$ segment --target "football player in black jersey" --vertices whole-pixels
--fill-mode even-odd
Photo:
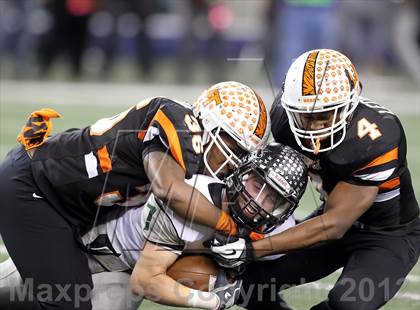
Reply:
[[[184,179],[198,173],[204,173],[220,178],[226,177],[239,162],[240,156],[265,146],[270,130],[270,121],[261,98],[249,86],[232,81],[217,84],[204,91],[193,106],[162,97],[150,98],[111,118],[105,118],[86,128],[67,131],[48,137],[51,127],[51,118],[60,116],[54,110],[44,109],[32,113],[18,138],[21,145],[10,151],[0,167],[1,185],[0,232],[8,251],[24,280],[33,280],[33,296],[27,296],[26,300],[35,300],[29,309],[73,309],[76,301],[81,309],[91,309],[89,298],[78,298],[78,289],[88,290],[92,284],[86,258],[81,249],[80,236],[94,225],[101,214],[116,207],[133,207],[143,205],[150,192],[163,201],[168,201],[170,206],[178,215],[229,234],[236,234],[236,224],[227,213],[213,207],[203,195],[185,183]],[[52,290],[46,298],[42,293],[43,284]],[[190,201],[199,201],[194,205],[190,205]],[[65,288],[66,295],[61,294]]]
[[[156,302],[168,305],[191,306],[213,310],[219,302],[218,310],[226,308],[236,300],[238,290],[241,282],[227,283],[226,273],[220,268],[215,282],[210,281],[209,287],[215,286],[209,293],[186,288],[180,283],[175,283],[167,273],[167,269],[171,266],[181,253],[196,254],[208,253],[208,249],[205,245],[214,234],[214,230],[193,222],[187,222],[156,199],[152,193],[143,208],[116,209],[108,213],[101,223],[82,236],[83,243],[91,245],[90,249],[97,249],[102,253],[87,255],[94,285],[92,293],[92,305],[94,309],[107,310],[137,310],[144,298],[151,297]],[[305,190],[307,182],[307,168],[299,153],[289,147],[276,143],[272,143],[262,150],[246,156],[225,183],[213,177],[205,175],[195,175],[185,181],[203,194],[214,206],[230,213],[236,221],[241,236],[247,236],[247,240],[257,240],[282,231],[296,224],[293,214]],[[23,282],[10,258],[0,265],[0,286],[19,287]],[[278,254],[263,259],[276,259],[282,255]],[[186,271],[193,271],[196,266],[186,266]],[[136,295],[129,294],[130,286]]]
[[[271,110],[272,130],[275,140],[299,150],[305,155],[316,186],[324,200],[323,208],[304,222],[280,234],[255,242],[250,247],[242,247],[243,257],[250,253],[258,257],[274,253],[289,253],[277,261],[251,264],[245,277],[248,283],[274,285],[270,279],[275,278],[277,289],[319,280],[340,268],[344,268],[338,280],[328,295],[327,299],[311,309],[378,309],[395,295],[403,283],[405,278],[418,260],[420,248],[420,234],[419,207],[414,194],[406,158],[407,145],[403,128],[397,116],[389,110],[360,95],[362,87],[357,73],[351,61],[345,55],[333,50],[322,49],[306,52],[294,61],[286,76],[283,93],[276,98]],[[289,309],[286,305],[280,306],[278,298],[270,288],[261,297],[256,291],[247,309]],[[218,254],[224,261],[229,258],[229,247],[224,245],[225,253],[215,248]]]

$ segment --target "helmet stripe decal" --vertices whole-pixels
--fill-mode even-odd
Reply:
[[[352,72],[349,72],[349,70],[345,69],[345,73],[347,78],[348,78],[351,88],[351,92],[357,85],[356,84],[358,79],[359,79],[357,72],[353,64],[351,64],[351,66]]]
[[[266,131],[267,119],[267,114],[265,106],[260,96],[254,91],[254,93],[258,100],[259,108],[260,112],[259,114],[259,118],[256,129],[255,128],[254,134],[262,140]]]
[[[303,96],[312,95],[316,95],[315,80],[315,66],[317,57],[319,53],[319,51],[314,51],[309,54],[306,60],[303,72],[302,85],[302,94]]]

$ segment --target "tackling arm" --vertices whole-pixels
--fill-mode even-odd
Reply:
[[[166,153],[158,151],[154,151],[147,154],[144,158],[143,162],[147,176],[151,182],[151,186],[153,194],[162,201],[169,203],[170,208],[176,212],[180,216],[203,225],[214,228],[227,234],[236,234],[236,224],[228,214],[215,207],[197,190],[185,183],[185,173],[178,163],[171,156]]]
[[[215,293],[198,291],[187,287],[177,282],[165,274],[167,270],[176,260],[179,256],[173,252],[164,249],[147,241],[139,259],[136,264],[131,276],[131,284],[132,290],[135,294],[140,295],[144,294],[145,297],[162,304],[174,306],[187,307],[198,307],[204,309],[217,309],[219,304],[219,299]]]
[[[376,197],[379,188],[375,186],[359,186],[344,182],[339,182],[330,194],[328,198],[326,208],[323,214],[308,220],[279,234],[254,242],[255,257],[261,257],[272,254],[286,252],[299,249],[313,245],[319,242],[340,239],[351,226],[373,203]]]

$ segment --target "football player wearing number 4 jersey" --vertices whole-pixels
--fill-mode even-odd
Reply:
[[[343,267],[342,273],[328,295],[328,299],[313,307],[314,309],[378,309],[395,295],[403,283],[405,278],[418,260],[420,248],[420,232],[419,207],[414,194],[406,159],[407,146],[403,128],[397,116],[387,109],[361,96],[361,85],[357,72],[348,58],[337,51],[323,49],[306,52],[294,61],[286,76],[283,93],[276,98],[271,110],[272,130],[275,140],[291,146],[306,155],[313,178],[325,201],[322,209],[301,224],[271,238],[254,242],[252,247],[242,249],[244,253],[248,251],[258,257],[274,253],[292,252],[273,262],[250,264],[247,270],[245,287],[254,283],[271,284],[270,279],[275,278],[278,289],[318,280]],[[280,306],[278,297],[269,295],[272,290],[266,290],[262,298],[255,295],[247,309],[291,309],[284,304]],[[225,244],[223,248],[217,247],[212,249],[226,262],[229,246]]]
[[[88,289],[92,286],[87,260],[80,248],[84,246],[79,237],[95,224],[97,218],[113,208],[142,206],[151,192],[162,201],[169,201],[169,207],[180,216],[227,233],[236,234],[236,224],[228,214],[214,207],[202,194],[183,181],[200,172],[220,178],[227,177],[243,155],[265,146],[270,130],[270,122],[262,99],[249,87],[237,82],[225,82],[214,85],[202,93],[193,106],[162,97],[150,98],[111,118],[102,119],[91,126],[77,130],[69,130],[50,137],[51,119],[61,115],[50,109],[43,109],[32,113],[17,139],[22,144],[9,152],[0,168],[2,183],[0,190],[1,205],[0,232],[4,242],[24,281],[28,279],[33,281],[33,292],[26,297],[29,309],[74,309],[77,301],[80,309],[91,309],[90,300],[77,300],[77,288]],[[13,307],[9,292],[2,295],[0,289],[0,308]],[[39,290],[47,284],[51,289],[50,297],[39,300]],[[73,298],[63,298],[62,291],[65,287],[67,295]],[[16,296],[15,300],[17,308],[22,304]],[[195,205],[189,203],[198,200]]]

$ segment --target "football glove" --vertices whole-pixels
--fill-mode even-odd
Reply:
[[[227,309],[234,306],[240,294],[241,289],[242,285],[242,279],[232,279],[228,273],[221,268],[218,272],[214,290],[212,292],[218,296],[219,300],[219,304],[217,310]]]
[[[241,238],[237,236],[227,236],[216,232],[209,245],[212,252],[214,258],[219,265],[223,267],[228,268],[238,269],[238,267],[243,267],[243,265],[252,261],[255,259],[254,251],[252,243],[249,239]]]

